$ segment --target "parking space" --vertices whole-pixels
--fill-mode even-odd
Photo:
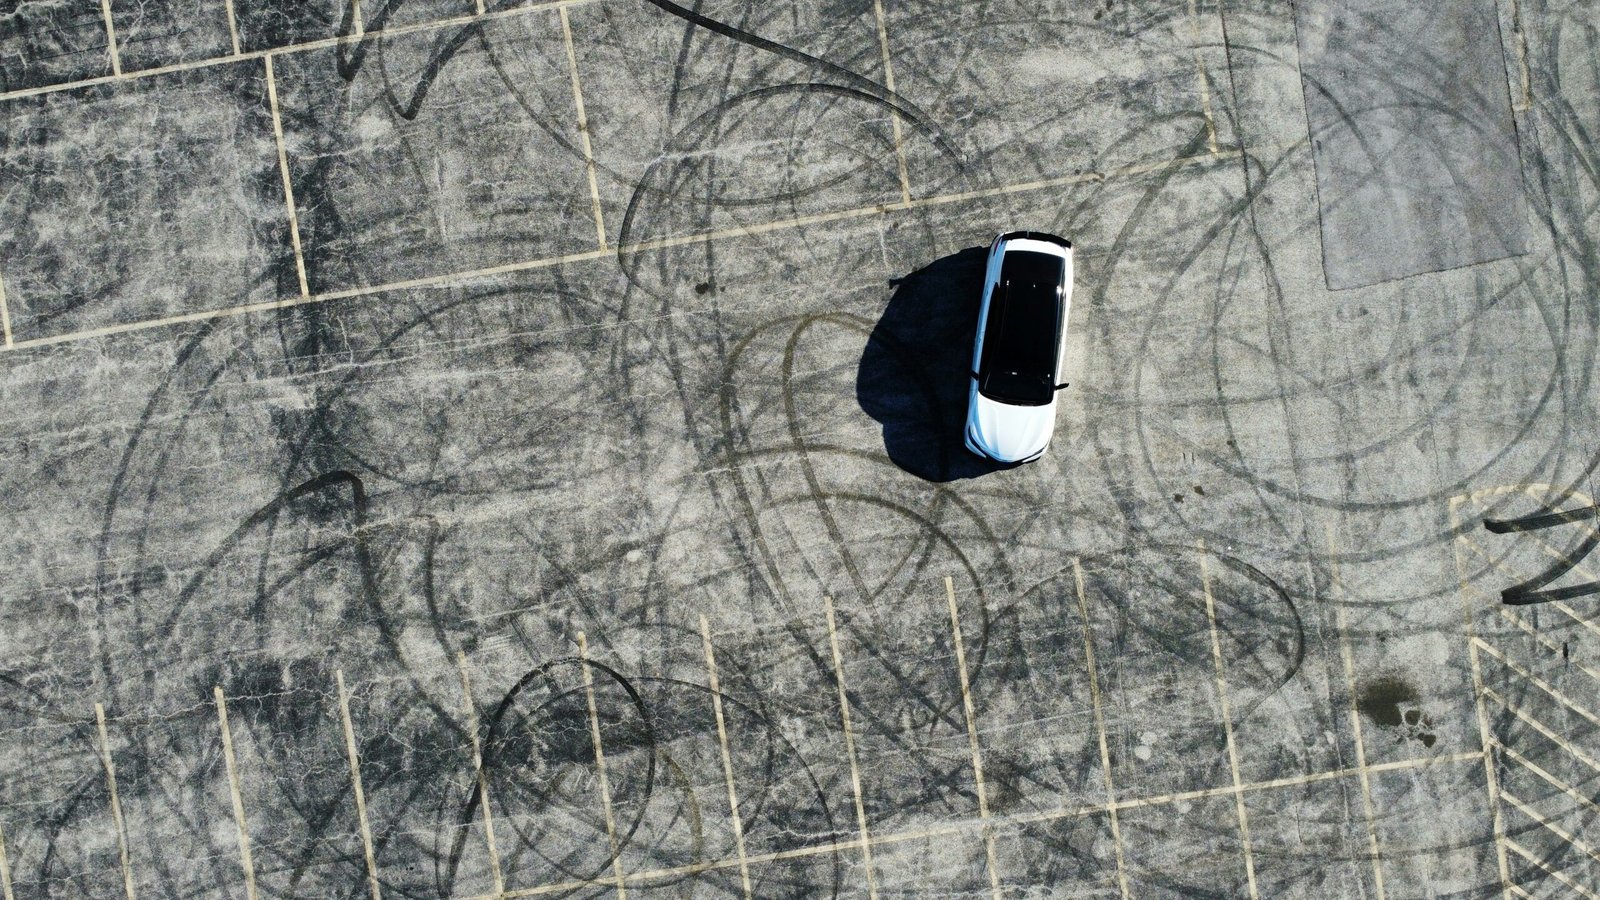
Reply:
[[[206,309],[225,296],[230,303],[266,300],[275,296],[274,270],[291,262],[288,218],[274,185],[277,165],[264,69],[259,62],[240,63],[0,102],[0,115],[18,142],[0,165],[4,196],[0,211],[8,223],[3,249],[8,263],[3,271],[10,332],[17,339],[41,338]]]

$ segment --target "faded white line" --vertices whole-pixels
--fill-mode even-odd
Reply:
[[[128,900],[134,900],[135,896],[128,849],[127,832],[120,802],[116,779],[114,762],[111,754],[103,705],[98,702],[94,704],[102,762],[106,775],[111,809],[118,842],[119,856],[125,894]]]
[[[1221,708],[1227,754],[1233,782],[1236,810],[1241,838],[1242,853],[1246,871],[1249,896],[1254,900],[1258,895],[1247,810],[1243,798],[1241,772],[1239,767],[1231,719],[1231,709],[1225,680],[1223,659],[1220,648],[1220,639],[1205,545],[1202,541],[1198,546],[1205,607],[1209,623],[1216,684]]]
[[[1098,676],[1097,662],[1094,653],[1092,631],[1081,561],[1074,557],[1073,570],[1082,630],[1086,664],[1090,685],[1090,692],[1107,801],[1109,824],[1112,832],[1120,893],[1124,900],[1128,900],[1131,896],[1126,869],[1124,849],[1112,776],[1107,733]]]
[[[231,41],[233,56],[238,57],[241,53],[241,45],[237,20],[234,4],[234,0],[224,0],[225,8]]]
[[[882,0],[873,0],[884,73],[885,87],[891,95],[896,92],[892,61],[888,39],[886,17]],[[909,203],[912,199],[909,183],[908,168],[904,147],[903,130],[899,112],[891,109],[890,114],[893,141],[897,158],[898,173],[902,191],[902,202]]]
[[[484,767],[478,717],[471,689],[470,678],[464,653],[458,653],[457,660],[473,753],[473,760],[480,802],[483,812],[486,846],[489,857],[496,894],[503,894],[505,890],[503,874],[495,838],[490,796]]]
[[[980,819],[987,823],[990,817],[980,744],[978,735],[974,705],[972,700],[957,603],[952,579],[947,576],[943,579],[947,597],[954,648],[974,773]],[[1001,897],[993,829],[986,824],[984,831],[985,856],[992,896],[997,900]]]
[[[599,246],[602,251],[608,249],[608,245],[601,200],[598,189],[597,172],[592,145],[590,129],[583,97],[570,18],[566,6],[558,10],[568,64],[579,133],[585,162]]]
[[[719,681],[709,626],[706,616],[700,615],[700,621],[708,674],[708,686],[711,692],[729,804],[733,834],[744,896],[749,900],[753,895],[746,854],[742,820],[738,803],[731,757],[731,751],[726,728]]]
[[[359,759],[349,707],[349,696],[341,668],[335,671],[340,713],[352,782],[372,900],[381,900],[380,886],[377,872],[373,842],[367,812]]]
[[[105,30],[107,34],[107,43],[109,58],[114,78],[121,78],[123,74],[120,61],[120,57],[110,0],[101,0],[101,5]]]
[[[861,781],[851,725],[844,669],[838,640],[832,599],[828,596],[825,600],[826,620],[830,641],[843,729],[861,845],[869,898],[874,900],[878,897],[872,858],[871,839],[865,814]]]
[[[270,110],[287,210],[287,215],[301,298],[309,298],[310,294],[299,229],[297,209],[287,157],[286,144],[278,100],[272,55],[263,56]]]
[[[1381,849],[1375,822],[1375,809],[1364,745],[1364,737],[1357,699],[1358,693],[1354,669],[1353,653],[1344,607],[1346,599],[1338,557],[1339,551],[1335,543],[1332,523],[1327,526],[1327,542],[1336,621],[1350,702],[1348,711],[1356,746],[1357,764],[1362,792],[1364,817],[1368,834],[1376,895],[1379,900],[1386,898]]]
[[[236,764],[230,727],[225,698],[221,687],[217,685],[214,689],[214,699],[220,726],[226,772],[229,780],[231,797],[238,838],[242,869],[245,878],[246,896],[249,900],[256,900],[255,876],[241,787]]]
[[[577,641],[585,691],[593,749],[598,777],[598,785],[610,849],[613,872],[619,900],[626,900],[626,884],[620,856],[620,845],[611,800],[606,762],[599,722],[591,669],[588,664],[586,639],[584,632],[578,632]]]
[[[1491,751],[1492,741],[1484,702],[1485,690],[1473,619],[1474,607],[1460,550],[1465,540],[1459,540],[1452,545],[1463,611],[1465,634],[1468,640],[1469,658],[1472,676],[1474,699],[1485,771],[1487,796],[1503,896],[1509,894],[1512,884],[1506,852],[1503,823],[1495,761]],[[1449,515],[1453,531],[1460,534],[1459,505],[1463,498],[1454,496],[1449,503]]]

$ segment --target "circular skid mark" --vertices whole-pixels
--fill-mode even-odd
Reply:
[[[1152,543],[1080,558],[1087,623],[1083,623],[1075,572],[1069,568],[1027,585],[1008,609],[996,613],[993,637],[1015,643],[1023,626],[1019,616],[1038,616],[1049,609],[1070,633],[1081,623],[1095,643],[1106,702],[1167,696],[1148,687],[1161,680],[1202,686],[1206,709],[1172,710],[1209,717],[1221,710],[1213,687],[1217,675],[1212,638],[1221,654],[1234,726],[1245,723],[1297,676],[1306,658],[1306,628],[1295,598],[1284,585],[1235,556],[1209,549]],[[1219,749],[1220,721],[1213,730],[1189,735],[1168,749],[1178,758],[1202,758]],[[975,697],[988,689],[976,673],[972,679]],[[1323,740],[1321,733],[1298,736],[1306,742]],[[1073,697],[1072,701],[1087,706],[1089,697]],[[1001,659],[1018,652],[1013,643]]]
[[[839,363],[854,356],[868,335],[867,323],[855,315],[827,314],[774,319],[746,335],[729,353],[721,400],[722,437],[737,502],[757,548],[758,563],[783,609],[815,608],[802,599],[830,595],[867,607],[887,592],[903,595],[922,590],[939,575],[959,573],[962,582],[980,590],[985,576],[1011,580],[993,534],[976,508],[949,489],[893,477],[886,458],[852,445],[859,421],[853,409],[839,404],[840,382],[849,376]],[[865,523],[894,549],[885,555],[876,542],[858,533]],[[866,477],[841,478],[847,464],[867,463]],[[899,402],[874,392],[867,404],[879,410]]]
[[[882,116],[865,116],[873,99],[861,92],[819,83],[767,85],[720,101],[679,130],[636,182],[620,225],[619,244],[626,246],[738,224],[756,225],[819,210],[817,202],[836,197],[824,207],[847,208],[861,205],[853,196],[865,193],[887,200],[892,192],[895,149]],[[624,268],[633,273],[638,252],[623,255]]]
[[[1139,240],[1120,240],[1094,258],[1092,310],[1114,296],[1148,296],[1132,319],[1097,316],[1095,338],[1106,358],[1126,359],[1089,388],[1114,403],[1089,404],[1087,428],[1104,460],[1104,477],[1124,490],[1159,498],[1164,519],[1215,539],[1291,553],[1300,542],[1300,515],[1340,514],[1347,534],[1389,534],[1398,517],[1428,518],[1427,533],[1343,551],[1347,560],[1391,559],[1436,548],[1441,537],[1430,513],[1473,484],[1540,481],[1576,462],[1592,470],[1595,458],[1575,444],[1571,424],[1595,358],[1592,317],[1575,317],[1545,288],[1561,278],[1553,259],[1533,258],[1329,297],[1289,283],[1264,257],[1270,239],[1272,257],[1298,258],[1295,246],[1317,238],[1314,219],[1288,234],[1259,235],[1254,208],[1279,182],[1288,183],[1302,158],[1291,152],[1268,171],[1247,157],[1252,192],[1241,199],[1218,203],[1199,220],[1172,222],[1176,181],[1152,179],[1122,232]],[[1462,470],[1397,483],[1396,472],[1432,473],[1443,459],[1461,462]],[[1136,445],[1141,457],[1135,470],[1112,464],[1122,449]],[[1170,260],[1152,282],[1150,254],[1163,245]],[[1526,342],[1535,335],[1547,349],[1528,357]],[[1509,391],[1530,397],[1526,405],[1506,405]],[[1124,511],[1137,524],[1135,506]]]
[[[631,871],[677,869],[711,862],[728,869],[735,857],[722,764],[706,743],[716,732],[713,700],[720,700],[728,731],[739,737],[728,749],[735,772],[745,834],[796,829],[802,834],[821,826],[820,841],[839,839],[845,831],[805,753],[786,737],[784,722],[768,713],[781,698],[765,698],[732,654],[725,675],[739,688],[716,695],[702,683],[655,676],[629,677],[599,662],[570,658],[553,661],[527,673],[505,696],[485,722],[484,765],[489,794],[493,799],[504,865],[541,884],[605,881],[612,873],[611,838]],[[623,629],[611,635],[616,642],[653,641],[659,637],[650,629]],[[652,885],[692,884],[693,873],[651,877]],[[605,762],[603,787],[593,741],[597,728]],[[475,799],[469,800],[456,822],[469,823],[477,813]],[[601,789],[605,789],[613,821],[605,821]],[[461,856],[462,830],[451,858]],[[843,860],[832,863],[837,880]]]
[[[658,780],[657,737],[649,709],[630,680],[601,663],[569,657],[544,664],[520,678],[484,722],[483,765],[488,792],[509,832],[502,859],[524,872],[533,869],[542,882],[598,881],[611,872],[613,836],[619,851],[635,838]],[[596,727],[606,761],[605,779],[610,793],[609,811],[601,801],[601,772],[595,746]],[[477,793],[460,813],[459,822],[468,823],[479,814]],[[451,860],[458,859],[467,833],[462,830]]]

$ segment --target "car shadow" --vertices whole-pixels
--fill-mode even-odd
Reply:
[[[941,258],[894,282],[896,289],[869,338],[858,368],[857,398],[862,410],[881,424],[885,450],[892,461],[903,470],[929,481],[943,482],[980,476],[1007,467],[981,459],[964,448],[963,437],[969,390],[968,380],[988,248],[974,247]]]

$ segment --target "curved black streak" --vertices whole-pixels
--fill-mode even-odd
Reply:
[[[662,166],[670,165],[677,169],[689,163],[684,160],[667,158],[670,154],[697,145],[693,142],[704,136],[699,131],[707,122],[718,119],[737,106],[790,93],[825,93],[881,105],[905,114],[903,110],[892,102],[870,91],[823,82],[797,82],[758,88],[727,99],[697,116],[672,135],[661,154],[652,161],[638,180],[638,185],[633,192],[619,229],[618,245],[625,246],[633,242],[632,235],[641,202],[650,191],[649,186]],[[913,122],[916,127],[928,134],[959,163],[959,155],[943,139],[933,127]],[[725,205],[751,205],[792,198],[775,197],[731,202]],[[631,266],[623,265],[624,271],[631,282],[638,284],[637,274]],[[715,205],[721,205],[719,201],[710,201]],[[817,188],[829,186],[825,183]]]
[[[591,667],[607,675],[625,691],[644,725],[648,764],[638,812],[624,834],[618,836],[616,847],[596,871],[584,878],[593,879],[610,867],[623,846],[627,846],[642,823],[655,782],[657,749],[656,728],[647,704],[628,678],[608,666],[590,659],[575,657],[564,657],[547,662],[528,671],[509,689],[488,719],[484,734],[482,767],[486,774],[493,769],[496,733],[506,714],[523,690],[537,678],[545,676],[558,665],[574,665]],[[475,788],[470,791],[459,821],[461,825],[446,863],[447,868],[439,885],[442,896],[449,896],[464,848],[469,825],[477,814],[481,793]]]
[[[856,90],[897,111],[919,130],[928,134],[939,148],[953,158],[960,169],[966,168],[962,158],[928,114],[899,94],[868,78],[836,64],[708,17],[668,0],[644,0],[650,4],[672,15],[717,34],[810,67],[816,68],[841,79]]]
[[[1484,519],[1483,524],[1486,530],[1496,534],[1503,534],[1537,530],[1558,525],[1590,519],[1600,518],[1600,504],[1582,508],[1509,520]]]
[[[179,373],[219,323],[221,319],[212,319],[205,323],[181,348],[141,413],[139,421],[123,450],[116,472],[111,481],[109,493],[102,515],[96,555],[96,614],[99,621],[104,622],[107,575],[114,522],[126,481],[132,468],[135,455],[161,404],[171,389]],[[107,685],[116,685],[118,680],[112,671],[109,654],[102,652],[101,665]]]

